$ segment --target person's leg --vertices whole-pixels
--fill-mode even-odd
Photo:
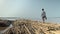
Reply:
[[[42,18],[43,22],[44,24],[45,22],[44,17]]]
[[[47,19],[47,17],[45,16],[46,21]]]
[[[47,17],[45,15],[43,18],[43,22],[44,24],[46,19],[47,21]]]

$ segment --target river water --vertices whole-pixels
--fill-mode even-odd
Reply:
[[[46,23],[47,22],[51,22],[60,23],[60,17],[47,17]],[[18,19],[22,19],[24,18],[16,17],[0,17],[2,19],[14,20]],[[24,19],[29,19],[41,21],[43,20],[40,18],[26,18]]]
[[[60,24],[60,18],[58,17],[48,17],[46,21],[47,22],[51,22],[49,23],[53,22],[51,23],[56,23]],[[33,18],[33,20],[43,21],[42,20],[41,18]]]

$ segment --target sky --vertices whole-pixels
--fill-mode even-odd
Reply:
[[[60,17],[60,0],[0,0],[0,17],[15,17],[28,18],[41,18],[41,16],[42,10],[40,9],[44,8],[47,15],[47,17]]]

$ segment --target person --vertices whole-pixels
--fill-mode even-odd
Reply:
[[[47,21],[46,12],[44,10],[44,8],[42,8],[42,13],[41,15],[42,17],[43,22],[44,24],[46,19]]]

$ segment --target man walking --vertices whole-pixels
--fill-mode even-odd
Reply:
[[[46,12],[44,11],[44,7],[42,10],[42,14],[41,14],[43,22],[44,24],[46,19],[47,21]]]

